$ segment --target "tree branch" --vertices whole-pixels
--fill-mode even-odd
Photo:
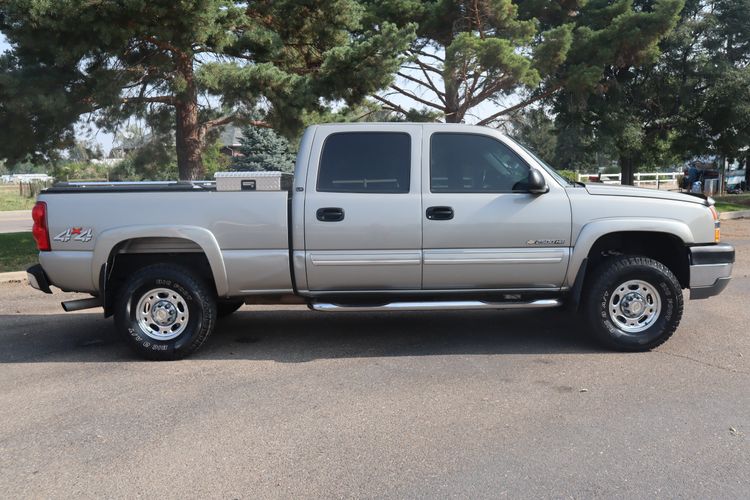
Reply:
[[[480,92],[471,98],[470,107],[477,105],[490,97],[498,92],[502,89],[504,83],[506,83],[507,77],[497,78],[492,81],[493,82],[488,84],[486,80],[479,86]]]
[[[417,66],[417,67],[406,65],[401,66],[407,69],[412,69],[414,70],[421,69],[424,71],[429,71],[438,75],[442,77],[443,73],[438,69],[433,66],[424,63],[418,60],[413,61]]]
[[[530,104],[550,96],[559,90],[563,85],[558,84],[545,91],[517,104],[493,114],[479,121],[476,125],[486,125],[495,120],[501,116],[509,114]]]
[[[149,97],[143,96],[138,96],[136,97],[125,97],[121,98],[121,103],[124,104],[152,103],[161,103],[173,105],[175,101],[173,96],[153,96]]]
[[[227,115],[215,119],[209,120],[201,124],[201,128],[206,131],[222,126],[235,121],[248,125],[265,128],[273,128],[268,122],[261,120],[246,120],[241,118],[241,115],[235,113]]]
[[[445,111],[444,107],[438,105],[432,102],[422,98],[408,91],[397,86],[393,84],[389,86],[394,90],[409,98],[428,106],[444,112]]]
[[[422,71],[422,72],[429,83],[434,89],[437,89],[437,87],[432,80],[429,75],[427,69],[430,67],[418,60],[416,62]],[[435,90],[436,94],[439,96],[444,105],[446,104],[446,98],[445,100],[446,95],[444,92],[442,93]],[[442,74],[440,74],[440,75],[442,79]]]
[[[445,62],[443,58],[440,58],[440,57],[421,50],[414,49],[410,49],[409,51],[414,54],[419,55],[424,57],[428,57],[436,60],[440,62]]]
[[[406,110],[396,104],[385,98],[377,95],[371,96],[378,101],[386,105],[393,111],[401,113],[405,116],[408,114]]]
[[[152,44],[163,50],[171,52],[177,55],[183,56],[185,55],[183,51],[175,46],[169,43],[158,39],[152,36],[143,36],[142,40]]]
[[[423,86],[427,88],[436,94],[445,105],[445,101],[444,99],[445,93],[440,91],[431,81],[427,76],[428,81],[425,82],[416,78],[401,72],[397,72],[396,74],[407,80],[411,81],[419,85]]]

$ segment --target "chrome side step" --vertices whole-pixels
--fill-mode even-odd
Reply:
[[[396,302],[372,306],[354,305],[345,305],[329,303],[310,303],[310,308],[317,311],[329,312],[346,311],[359,312],[370,311],[434,311],[469,310],[529,309],[550,308],[562,306],[562,302],[557,299],[541,299],[525,302],[501,302],[469,301],[435,301],[413,302]]]

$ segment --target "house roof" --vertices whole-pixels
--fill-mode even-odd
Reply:
[[[240,128],[231,124],[224,127],[220,135],[220,140],[223,147],[237,147],[241,146],[241,141],[244,137]]]

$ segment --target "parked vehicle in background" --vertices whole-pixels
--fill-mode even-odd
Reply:
[[[726,189],[728,193],[733,194],[740,194],[747,191],[746,174],[746,169],[741,169],[739,170],[733,170],[727,171],[726,176]]]
[[[52,284],[66,291],[89,292],[93,298],[62,303],[67,310],[102,306],[106,316],[114,315],[117,329],[135,350],[149,359],[177,359],[198,350],[216,326],[217,317],[229,314],[245,303],[302,303],[317,311],[358,311],[550,308],[566,304],[581,315],[595,335],[612,348],[631,351],[648,350],[666,341],[677,330],[683,310],[683,289],[690,289],[690,298],[701,299],[720,293],[730,280],[735,249],[720,242],[719,220],[711,200],[677,193],[602,184],[586,185],[567,181],[533,154],[494,129],[452,124],[350,123],[311,126],[303,136],[290,190],[250,172],[243,178],[224,178],[221,190],[209,183],[62,184],[42,192],[33,213],[40,264],[29,269],[30,285],[49,293]]]
[[[696,194],[707,194],[712,195],[718,191],[718,184],[720,177],[720,173],[718,169],[705,167],[699,168],[694,164],[684,169],[683,178],[683,183],[682,188],[691,193]]]

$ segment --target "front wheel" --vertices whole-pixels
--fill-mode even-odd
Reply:
[[[660,345],[670,338],[677,328],[681,319],[683,307],[683,298],[680,284],[672,272],[660,262],[644,257],[618,256],[607,259],[594,270],[583,304],[588,323],[595,336],[612,348],[625,351],[647,351]]]
[[[216,301],[210,288],[197,276],[179,265],[155,264],[137,271],[122,288],[116,299],[114,317],[117,329],[136,352],[147,359],[158,360],[173,360],[185,357],[199,349],[213,330],[217,313]]]

